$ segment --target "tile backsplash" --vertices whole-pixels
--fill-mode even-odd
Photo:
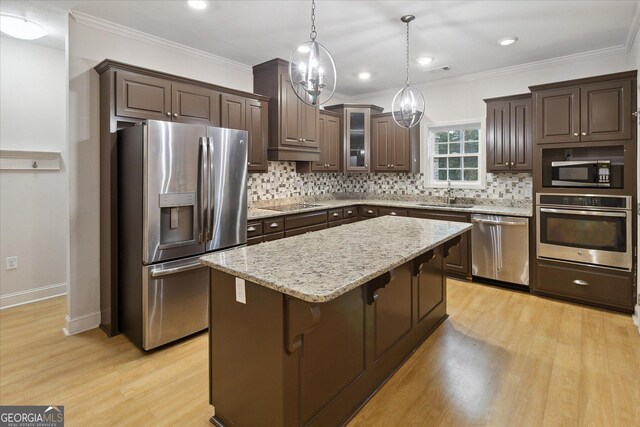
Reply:
[[[371,197],[397,196],[416,197],[445,197],[446,189],[428,187],[423,174],[396,173],[361,174],[323,173],[297,173],[295,162],[269,162],[269,172],[249,174],[248,187],[248,205],[261,205],[269,201],[275,201],[279,199],[317,197],[336,195],[342,193],[361,193]],[[497,174],[487,173],[486,189],[452,189],[453,196],[461,198],[486,199],[519,202],[531,202],[532,178],[531,173],[503,173]]]

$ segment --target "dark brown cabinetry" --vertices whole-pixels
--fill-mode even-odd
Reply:
[[[342,116],[336,113],[322,110],[319,113],[318,130],[319,160],[316,162],[296,162],[297,171],[302,173],[311,172],[339,172],[341,169],[340,157],[342,128]]]
[[[449,254],[445,259],[445,268],[447,273],[452,275],[470,278],[471,274],[471,231],[463,233],[461,242],[450,250]],[[410,217],[459,222],[466,222],[470,223],[470,214],[454,212],[445,212],[421,210],[409,210]]]
[[[487,129],[487,171],[493,172],[516,171],[531,171],[533,166],[532,151],[533,144],[532,125],[532,105],[530,93],[511,97],[486,99],[487,117],[486,125]]]
[[[394,121],[391,113],[371,115],[371,133],[372,137],[371,142],[373,158],[373,172],[419,172],[419,125],[409,129],[398,126]]]
[[[295,94],[288,77],[288,62],[281,59],[275,59],[253,67],[254,81],[254,92],[271,97],[268,114],[270,131],[269,136],[268,158],[272,160],[285,161],[306,161],[319,162],[318,131],[319,109],[304,103]]]
[[[632,115],[632,93],[635,89],[633,83],[635,72],[616,74],[587,79],[531,87],[535,111],[535,140],[537,144],[627,140],[631,138],[632,128],[635,124]]]
[[[220,127],[222,119],[221,97],[244,99],[245,111],[238,111],[239,104],[228,104],[225,119],[235,127],[249,131],[249,171],[267,171],[266,150],[268,132],[267,107],[269,98],[212,84],[139,67],[107,59],[98,64],[95,68],[99,75],[100,103],[100,282],[101,328],[109,335],[118,334],[118,293],[117,178],[118,174],[116,138],[117,131],[145,119],[160,120]]]

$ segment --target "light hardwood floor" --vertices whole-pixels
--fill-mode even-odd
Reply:
[[[351,426],[393,426],[400,425],[441,426],[563,426],[578,425],[609,426],[638,426],[640,421],[640,337],[629,316],[543,299],[526,294],[485,286],[449,280],[448,288],[449,318],[381,389],[351,422]],[[61,332],[66,302],[63,297],[0,311],[0,404],[65,404],[66,426],[127,425],[207,426],[213,409],[208,405],[207,336],[203,334],[165,349],[145,355],[122,336],[108,339],[97,330],[66,338]]]

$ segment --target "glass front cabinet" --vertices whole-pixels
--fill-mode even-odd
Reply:
[[[345,173],[354,172],[362,172],[366,173],[372,171],[371,156],[371,115],[382,112],[383,108],[373,105],[341,104],[332,106],[325,107],[326,110],[338,112],[343,115],[343,124],[344,128],[343,133],[344,138],[343,151],[343,170]]]

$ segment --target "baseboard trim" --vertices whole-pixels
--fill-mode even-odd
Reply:
[[[2,310],[17,306],[60,296],[67,294],[67,283],[60,283],[12,293],[0,296],[0,310]]]
[[[638,327],[638,332],[640,335],[640,304],[636,304],[634,314],[632,317],[635,325]]]
[[[100,310],[96,312],[83,315],[72,318],[67,314],[65,318],[66,322],[66,326],[63,330],[64,334],[67,336],[78,334],[86,331],[91,329],[98,328],[100,324],[101,316]]]

